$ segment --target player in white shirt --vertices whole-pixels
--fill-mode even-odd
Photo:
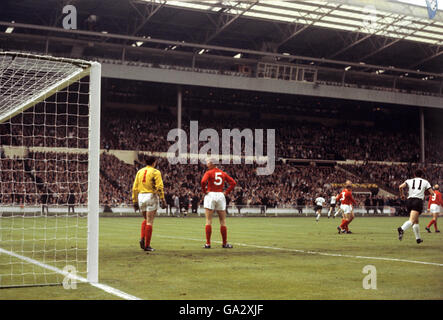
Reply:
[[[422,178],[424,174],[422,170],[418,169],[416,171],[413,179],[409,179],[399,186],[400,196],[404,201],[406,197],[403,190],[408,189],[407,199],[406,201],[407,209],[410,214],[409,220],[405,222],[402,226],[398,228],[398,234],[399,240],[402,240],[404,232],[405,231],[412,226],[413,231],[415,235],[416,241],[418,243],[424,242],[423,241],[420,236],[419,221],[419,216],[423,210],[423,204],[426,192],[429,192],[433,197],[434,193],[432,189],[431,185],[426,179]]]
[[[332,195],[330,199],[330,205],[328,213],[328,219],[329,219],[333,210],[335,210],[336,206],[336,195]],[[333,217],[334,218],[335,218],[337,214],[338,216],[338,211],[336,211]]]
[[[323,207],[323,206],[326,201],[321,195],[314,200],[315,204],[315,208],[314,209],[317,215],[316,217],[316,221],[318,222],[321,215],[321,211]]]

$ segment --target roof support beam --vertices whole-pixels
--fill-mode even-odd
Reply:
[[[347,41],[345,39],[345,47],[335,52],[327,58],[331,59],[335,57],[352,48],[362,42],[368,39],[373,35],[369,34],[364,34],[360,33],[354,34],[355,33],[350,33],[351,39]]]
[[[302,32],[312,26],[315,22],[320,21],[324,17],[331,13],[335,10],[339,8],[340,8],[341,4],[337,6],[332,8],[326,9],[320,6],[319,7],[315,9],[313,13],[321,13],[320,18],[319,16],[316,20],[312,20],[309,24],[303,25],[300,29],[299,24],[295,25],[294,31],[284,38],[278,43],[277,48],[279,48],[284,44],[295,37]],[[307,14],[308,16],[311,14]]]
[[[142,16],[142,21],[135,29],[132,33],[131,35],[133,36],[137,34],[146,24],[161,8],[165,6],[166,2],[166,0],[164,0],[158,3],[153,2],[145,4],[145,9],[146,11],[144,15],[140,13],[136,6],[135,5],[131,0],[130,2],[131,6],[135,8],[138,13],[138,14]]]
[[[371,52],[360,58],[359,57],[359,61],[363,61],[372,56],[390,47],[401,40],[402,39],[395,39],[383,38],[381,41],[379,40],[372,39],[371,43],[373,44],[374,50]]]
[[[336,65],[362,67],[359,63],[348,61],[293,55],[289,55],[246,49],[230,47],[187,42],[166,40],[153,38],[146,38],[110,33],[104,34],[100,32],[81,30],[68,30],[61,28],[57,28],[45,26],[19,23],[15,23],[0,21],[0,26],[11,27],[29,30],[39,30],[43,37],[44,36],[43,31],[48,32],[54,32],[65,35],[66,38],[78,36],[89,37],[98,41],[101,38],[111,38],[116,40],[139,41],[165,45],[176,45],[191,48],[212,50],[226,52],[242,53],[260,56],[269,56],[279,58],[286,60],[291,59],[297,59],[305,61],[309,61]],[[437,78],[442,78],[442,73],[426,72],[400,68],[387,68],[392,72],[408,73],[426,76],[433,76]],[[371,64],[366,64],[364,67],[372,69],[387,69],[386,66],[375,65]]]
[[[210,35],[204,40],[204,44],[207,44],[215,38],[235,21],[254,6],[260,2],[258,1],[252,1],[246,8],[236,9],[243,2],[238,2],[233,6],[224,11],[229,11],[229,13],[221,12],[219,16],[218,21],[214,22],[216,26],[216,29],[214,33]],[[235,15],[230,12],[234,12],[237,11]]]
[[[404,35],[400,38],[395,39],[385,38],[383,42],[383,45],[378,47],[376,50],[366,55],[359,60],[362,61],[368,58],[369,57],[374,55],[382,51],[400,41],[405,39],[410,36],[412,36],[418,32],[424,30],[426,27],[431,26],[434,24],[434,20],[427,25],[422,26],[418,29],[417,29],[410,33]]]
[[[410,68],[414,69],[424,63],[436,58],[443,54],[443,46],[437,46],[433,51],[433,53],[429,56],[409,66],[408,68]]]
[[[351,37],[351,42],[349,43],[350,42],[345,43],[345,47],[336,52],[330,56],[329,57],[329,58],[333,58],[360,43],[366,40],[371,38],[374,35],[376,35],[380,33],[385,28],[377,30],[374,34],[370,32],[368,33],[363,31],[371,31],[366,29],[373,27],[369,25],[363,25],[355,36],[354,38],[353,33],[350,33]],[[387,27],[389,27],[401,20],[401,17],[397,16]],[[391,18],[392,14],[386,17],[382,17],[381,19]],[[360,37],[362,33],[363,35],[364,36]]]

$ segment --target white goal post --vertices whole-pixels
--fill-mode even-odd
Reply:
[[[61,284],[66,277],[65,267],[74,267],[77,276],[84,275],[88,282],[98,283],[99,184],[101,65],[95,62],[15,52],[0,52],[0,265],[0,288],[27,286]]]

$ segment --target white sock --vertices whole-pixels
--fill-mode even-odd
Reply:
[[[335,218],[339,213],[339,211],[336,211],[334,215]]]
[[[317,214],[316,220],[318,221],[321,215],[319,214]]]
[[[420,239],[421,239],[420,236],[420,231],[419,224],[414,224],[412,227],[414,233],[417,240]]]
[[[412,226],[412,222],[408,220],[401,226],[401,228],[404,232],[405,231]]]

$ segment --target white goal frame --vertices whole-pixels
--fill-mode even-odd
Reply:
[[[88,209],[87,224],[87,280],[91,283],[98,283],[99,277],[98,267],[99,257],[99,190],[100,158],[100,118],[101,96],[101,64],[97,62],[92,62],[75,59],[62,58],[24,53],[14,52],[0,52],[0,56],[7,56],[29,58],[58,62],[64,62],[74,64],[83,68],[77,72],[73,73],[70,77],[62,79],[16,107],[8,112],[0,118],[0,123],[4,122],[32,107],[50,97],[57,92],[66,88],[70,85],[89,75],[89,114],[88,137],[88,201],[87,205]]]

